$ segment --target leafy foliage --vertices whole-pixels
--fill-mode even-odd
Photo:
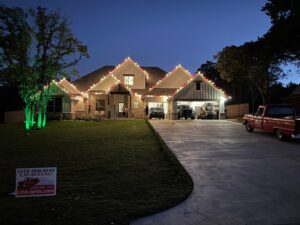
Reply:
[[[248,83],[242,80],[235,80],[227,81],[229,80],[223,78],[220,73],[217,69],[216,66],[216,62],[208,61],[206,63],[202,64],[198,70],[199,71],[203,73],[207,78],[213,81],[216,85],[218,87],[222,88],[225,92],[230,94],[233,98],[229,102],[237,104],[246,102],[249,98],[249,87]],[[244,91],[239,91],[242,90]]]
[[[296,0],[269,0],[262,9],[270,18],[272,23],[272,27],[269,30],[263,37],[266,44],[272,48],[273,54],[275,60],[282,60],[293,61],[299,65],[300,55],[300,1]]]
[[[214,57],[217,61],[214,67],[219,73],[212,74],[217,78],[220,77],[230,83],[232,86],[231,90],[238,90],[240,85],[247,84],[251,91],[252,101],[254,101],[257,91],[261,97],[262,103],[273,101],[270,95],[275,93],[271,91],[280,87],[278,80],[286,76],[282,69],[282,65],[292,62],[299,66],[300,52],[300,1],[294,0],[269,0],[262,9],[270,17],[272,22],[272,26],[269,30],[263,37],[259,38],[255,41],[247,42],[240,46],[227,46]],[[242,94],[246,89],[242,89],[237,96]]]
[[[48,12],[46,8],[39,7],[35,10],[26,10],[16,7],[12,8],[0,6],[0,66],[1,74],[10,75],[12,80],[15,80],[18,84],[21,96],[26,105],[25,111],[26,117],[26,129],[29,130],[33,125],[34,113],[37,108],[38,114],[38,128],[45,126],[47,102],[50,96],[45,89],[53,80],[67,75],[69,68],[75,65],[80,61],[82,57],[89,57],[86,46],[73,35],[66,18],[62,18],[58,12],[52,11]]]
[[[241,46],[232,46],[226,47],[216,56],[217,60],[216,68],[220,73],[222,78],[226,79],[227,81],[242,82],[246,82],[255,87],[259,92],[261,96],[263,104],[268,101],[268,91],[269,87],[275,83],[279,79],[285,75],[283,71],[279,66],[279,64],[273,62],[272,54],[265,49],[264,43],[260,40],[254,42],[248,42]]]

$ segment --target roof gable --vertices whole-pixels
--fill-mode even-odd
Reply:
[[[221,99],[226,99],[231,98],[230,96],[226,95],[224,91],[221,89],[215,86],[214,82],[213,82],[206,78],[203,74],[199,72],[199,73],[194,76],[194,77],[190,79],[184,84],[174,92],[173,97],[176,99],[190,99],[205,100],[209,100],[216,99],[214,100]],[[196,81],[201,82],[200,90],[195,90]]]
[[[96,84],[100,79],[109,74],[109,72],[113,70],[116,67],[112,66],[104,66],[100,68],[81,77],[73,82],[73,83],[79,90],[84,92],[90,89],[92,85]]]
[[[142,72],[145,76],[147,79],[149,76],[149,74],[138,64],[129,57],[127,57],[124,61],[116,66],[113,70],[108,73],[112,74],[116,74],[118,71],[123,69],[124,67],[129,66],[133,66]]]
[[[49,85],[44,87],[48,92],[48,94],[53,95],[64,95],[68,96],[70,95],[66,89],[64,89],[60,86],[59,86],[58,82],[54,81],[52,81]],[[40,94],[40,93],[41,92],[37,93]]]
[[[91,86],[89,90],[87,90],[87,92],[98,91],[102,92],[106,92],[113,86],[121,82],[117,79],[116,79],[114,75],[110,74],[108,75],[103,77],[95,84]]]
[[[151,90],[155,88],[178,88],[188,81],[192,77],[191,73],[180,65],[177,65],[172,71],[165,75],[165,77],[157,82],[155,86],[151,88]]]
[[[67,80],[67,79],[64,78],[59,81],[57,81],[53,80],[52,83],[53,83],[64,92],[69,95],[82,95],[84,94],[80,92],[72,83]]]
[[[108,91],[108,92],[112,93],[127,94],[131,93],[131,90],[127,87],[124,85],[120,83],[117,84],[111,87]]]
[[[128,66],[132,68],[136,71],[138,71],[144,75],[146,79],[145,84],[144,90],[147,90],[152,86],[160,79],[162,79],[165,75],[166,73],[167,72],[158,67],[142,67],[140,66],[130,58],[128,56],[123,62],[116,66],[105,66],[98,69],[86,75],[81,77],[73,82],[80,91],[85,92],[89,90],[93,85],[98,83],[100,79],[110,74],[116,74],[122,72],[122,68]],[[121,82],[121,77],[117,77]]]
[[[63,79],[59,81],[59,85],[60,85],[67,90],[68,90],[68,92],[74,95],[82,95],[82,93],[77,89],[75,85],[74,85],[66,79],[64,77]]]

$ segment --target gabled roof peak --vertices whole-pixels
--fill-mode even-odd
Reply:
[[[178,70],[181,69],[185,73],[191,77],[193,77],[193,75],[186,69],[180,64],[178,64],[178,65],[174,67],[172,71],[167,73],[162,79],[158,80],[154,86],[150,88],[150,91],[155,88],[156,88],[165,80],[172,74]]]
[[[77,89],[77,88],[74,84],[70,82],[64,77],[63,78],[57,81],[56,80],[52,80],[51,84],[52,83],[53,83],[57,86],[63,91],[69,95],[80,95],[84,96],[84,93],[83,93]]]
[[[149,78],[149,74],[137,63],[128,56],[128,57],[124,59],[122,63],[121,63],[116,66],[115,67],[112,71],[109,72],[109,74],[114,74],[116,70],[117,70],[126,63],[129,62],[136,66],[138,68],[145,74],[147,79]]]
[[[191,75],[193,74],[189,72],[185,67],[180,64],[178,64],[173,70],[172,72],[178,69],[181,69],[187,73],[187,74]]]

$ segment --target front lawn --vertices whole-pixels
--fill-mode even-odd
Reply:
[[[173,155],[160,144],[157,138],[144,120],[127,121],[105,121],[97,122],[73,121],[49,122],[45,129],[32,131],[29,136],[26,136],[21,125],[0,125],[0,224],[7,225],[15,224],[22,225],[46,225],[51,224],[60,225],[64,224],[68,225],[117,224],[127,224],[130,218],[146,215],[172,206],[187,197],[192,190],[194,183]],[[14,191],[15,183],[15,169],[29,167],[52,167],[58,167],[57,197],[16,198],[8,194]]]

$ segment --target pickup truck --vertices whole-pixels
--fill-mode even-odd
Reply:
[[[296,138],[300,138],[300,118],[297,118],[295,110],[292,106],[288,105],[260,105],[255,115],[246,114],[243,118],[243,124],[245,125],[246,131],[251,132],[255,129],[265,130],[263,131],[275,133],[278,139],[283,140],[287,139],[289,137]]]
[[[178,112],[177,113],[177,119],[186,118],[184,119],[191,118],[193,121],[195,118],[195,112],[190,106],[186,105],[181,105],[177,107]]]

